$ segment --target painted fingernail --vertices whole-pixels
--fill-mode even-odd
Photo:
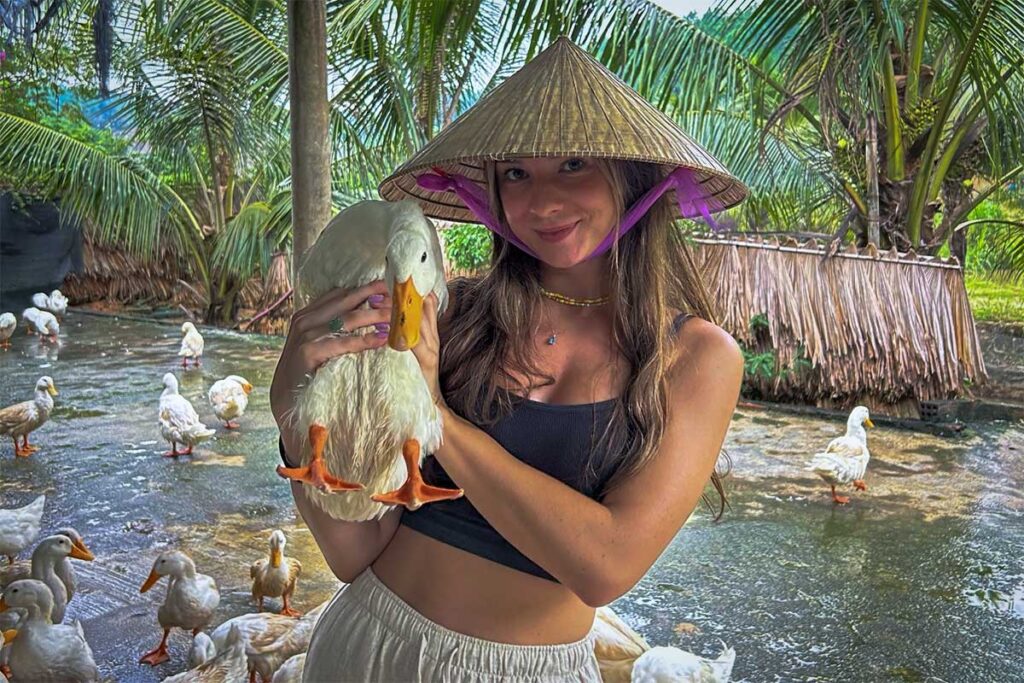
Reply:
[[[368,301],[372,304],[381,303],[384,298],[384,294],[373,294],[368,297]]]
[[[378,332],[383,331],[387,332],[390,328],[390,323],[375,323],[374,326]]]
[[[389,335],[389,330],[379,330],[374,333],[376,338],[381,339],[386,339]]]

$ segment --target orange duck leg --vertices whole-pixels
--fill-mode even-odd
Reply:
[[[463,495],[463,489],[449,489],[433,486],[425,483],[420,472],[419,462],[420,456],[420,443],[414,439],[407,439],[403,445],[402,452],[408,474],[405,483],[396,490],[371,496],[372,500],[377,502],[395,505],[403,505],[410,510],[416,510],[424,504],[444,500],[457,499]]]
[[[364,488],[361,484],[348,482],[333,476],[327,471],[323,458],[323,453],[327,436],[326,428],[321,425],[314,424],[309,427],[309,439],[313,450],[312,458],[307,466],[290,468],[279,465],[276,471],[280,477],[309,484],[326,493],[333,493],[337,491],[343,491],[360,490]]]

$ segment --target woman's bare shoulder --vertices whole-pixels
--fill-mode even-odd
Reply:
[[[686,320],[681,326],[676,337],[676,365],[681,369],[689,367],[695,369],[699,367],[707,368],[714,367],[725,369],[742,369],[743,361],[742,353],[737,342],[728,332],[718,325],[695,316]]]

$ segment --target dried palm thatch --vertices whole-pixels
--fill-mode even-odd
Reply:
[[[78,305],[100,301],[112,304],[124,304],[142,302],[182,305],[193,310],[201,309],[203,305],[195,291],[181,284],[188,281],[189,275],[170,248],[161,247],[155,257],[146,262],[130,255],[124,251],[97,243],[85,233],[83,237],[84,272],[68,274],[61,289],[73,305]]]
[[[831,256],[813,240],[801,244],[791,238],[780,244],[777,239],[709,236],[695,239],[695,256],[719,305],[720,324],[751,352],[774,351],[777,360],[776,373],[747,377],[747,387],[768,400],[796,400],[839,409],[862,403],[879,412],[907,417],[920,417],[920,401],[948,399],[964,394],[965,380],[974,383],[985,381],[986,372],[961,270],[955,258],[946,260],[893,251],[880,254],[872,245],[859,251],[853,246]],[[760,325],[750,323],[758,315]]]

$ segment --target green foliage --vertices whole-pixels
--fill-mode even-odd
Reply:
[[[444,231],[443,236],[446,255],[454,268],[462,270],[476,270],[489,264],[491,256],[493,242],[490,230],[483,226],[472,224],[456,224]]]
[[[974,318],[979,321],[1002,322],[1024,324],[1024,285],[993,281],[978,275],[968,274],[965,278],[965,283]]]
[[[740,342],[741,351],[744,361],[744,370],[743,393],[749,396],[757,393],[753,388],[758,380],[771,380],[785,378],[792,374],[798,374],[811,368],[812,364],[806,355],[803,345],[799,346],[792,365],[781,363],[773,347],[769,332],[769,320],[766,314],[758,313],[750,318],[749,327],[756,339],[753,349]]]
[[[970,220],[993,220],[1015,222],[1016,226],[1005,223],[980,223],[969,227],[968,244],[965,272],[994,280],[1019,281],[1024,277],[1024,209],[1010,201],[989,198],[978,205],[969,216]]]

